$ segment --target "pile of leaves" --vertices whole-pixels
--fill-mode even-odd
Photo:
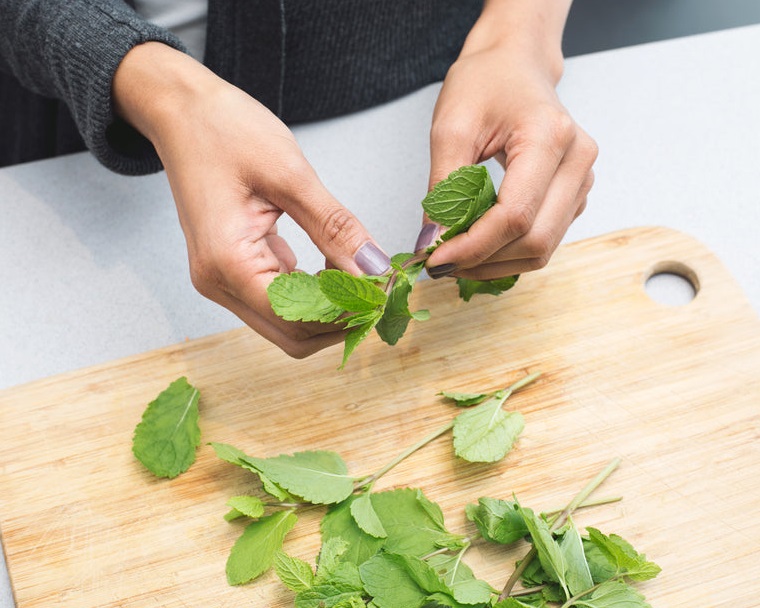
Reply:
[[[411,320],[425,321],[431,316],[428,310],[411,311],[409,307],[410,295],[429,255],[443,242],[465,231],[497,201],[493,183],[486,168],[481,165],[462,166],[437,184],[420,203],[429,219],[447,227],[438,241],[423,251],[415,253],[400,253],[391,257],[391,269],[382,276],[354,276],[338,269],[327,269],[316,275],[299,272],[278,275],[268,288],[269,301],[275,313],[285,320],[343,324],[347,331],[341,367],[345,365],[353,350],[375,329],[384,342],[394,346],[403,335]],[[485,282],[458,278],[459,296],[468,302],[475,293],[498,295],[514,286],[519,276],[512,276]]]
[[[211,443],[218,457],[257,476],[265,497],[253,495],[232,496],[228,501],[227,521],[246,518],[250,521],[232,548],[225,568],[230,585],[246,585],[273,567],[283,584],[294,592],[295,608],[538,608],[550,606],[600,608],[645,608],[650,606],[631,583],[655,578],[660,569],[621,537],[588,527],[582,535],[571,518],[576,509],[589,505],[589,496],[620,464],[614,460],[563,509],[553,513],[537,513],[516,500],[486,497],[466,506],[465,514],[479,532],[470,537],[447,530],[440,506],[426,497],[421,488],[404,488],[374,492],[376,482],[406,458],[439,437],[451,432],[455,456],[472,462],[497,462],[506,456],[524,427],[521,414],[502,408],[511,394],[536,380],[538,374],[530,374],[505,389],[483,393],[440,393],[465,410],[373,473],[361,476],[352,475],[340,455],[331,451],[306,451],[266,458],[250,456],[231,444]],[[150,404],[136,430],[132,449],[139,460],[157,476],[173,477],[190,467],[198,444],[198,392],[182,377]],[[528,542],[529,549],[504,584],[497,588],[475,576],[463,558],[475,541],[511,545]],[[321,547],[314,566],[282,550],[288,534],[298,522],[298,510],[326,507],[320,526]]]

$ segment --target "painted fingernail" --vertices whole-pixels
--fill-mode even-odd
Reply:
[[[354,261],[363,273],[374,276],[381,275],[387,271],[390,267],[390,258],[381,249],[371,242],[367,242],[358,250],[354,257]]]
[[[449,263],[440,265],[427,269],[427,274],[433,279],[437,279],[445,277],[449,275],[456,270],[456,265],[451,263]]]
[[[440,225],[433,223],[425,223],[422,227],[417,238],[414,250],[415,252],[426,249],[432,245],[438,237]]]

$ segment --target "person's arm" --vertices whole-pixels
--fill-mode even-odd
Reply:
[[[152,146],[138,132],[113,116],[111,100],[111,82],[118,65],[130,49],[147,41],[158,41],[178,49],[182,48],[180,41],[170,33],[143,20],[122,0],[0,0],[0,70],[13,74],[24,87],[42,95],[59,99],[66,103],[87,146],[99,161],[111,170],[127,174],[142,174],[161,170],[161,164]]]
[[[268,109],[241,90],[224,81],[194,59],[161,43],[149,42],[130,50],[115,73],[113,95],[117,114],[144,134],[154,145],[164,165],[187,242],[193,283],[202,294],[231,310],[256,331],[293,356],[302,357],[343,339],[345,333],[335,325],[284,322],[271,311],[266,288],[279,273],[293,271],[296,266],[295,256],[286,242],[277,235],[276,220],[285,212],[300,225],[325,256],[327,264],[353,273],[380,274],[389,267],[389,259],[375,244],[360,222],[326,190],[302,153],[289,129]]]
[[[583,210],[593,181],[592,167],[597,155],[597,145],[573,120],[558,99],[555,89],[563,70],[561,39],[571,0],[486,0],[481,16],[469,34],[460,55],[447,74],[435,108],[431,133],[430,187],[459,167],[495,157],[506,168],[496,204],[468,230],[439,246],[427,261],[428,274],[434,278],[451,275],[475,279],[492,279],[541,268],[546,264],[572,222]],[[423,228],[429,241],[432,230]]]

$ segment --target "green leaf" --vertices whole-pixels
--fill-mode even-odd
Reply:
[[[520,275],[515,275],[507,277],[484,281],[474,280],[461,278],[457,278],[457,283],[459,290],[459,296],[466,302],[470,300],[472,296],[478,294],[499,295],[513,287],[517,281]]]
[[[387,535],[384,545],[385,550],[389,552],[417,556],[425,555],[443,547],[458,549],[463,546],[463,536],[449,533],[445,528],[442,514],[439,507],[427,499],[418,489],[402,488],[370,494],[372,503]]]
[[[295,599],[295,608],[365,608],[365,604],[359,591],[348,586],[340,584],[322,583],[324,584],[318,584],[307,590],[298,593]]]
[[[477,505],[471,504],[466,505],[465,510],[468,519],[475,523],[481,535],[488,541],[503,544],[511,544],[523,538],[528,534],[528,530],[515,502],[507,501],[486,497],[480,497]]]
[[[320,288],[320,282],[317,276],[298,271],[287,274],[279,274],[266,289],[270,303],[275,313],[282,318],[289,321],[316,321],[324,323],[329,323],[334,321],[343,313],[344,309],[330,301]]]
[[[280,501],[287,501],[293,498],[290,494],[275,483],[270,479],[253,464],[250,457],[242,451],[235,447],[228,444],[211,442],[210,444],[219,458],[229,463],[245,469],[255,474],[260,478],[263,487],[266,492]]]
[[[565,579],[566,565],[563,553],[558,543],[554,538],[547,523],[536,515],[531,509],[517,506],[523,518],[537,552],[540,563],[545,572],[554,580],[558,581],[562,586],[566,596],[570,597]]]
[[[364,562],[377,552],[384,545],[384,539],[373,537],[362,530],[356,522],[351,513],[351,504],[359,497],[351,496],[346,500],[330,508],[323,518],[320,525],[323,549],[333,539],[340,539],[346,543],[347,547],[344,552],[340,555],[340,559],[358,565]],[[319,569],[322,563],[322,559],[320,559]]]
[[[409,309],[408,299],[412,289],[412,285],[406,277],[401,275],[396,280],[390,293],[382,316],[377,324],[376,329],[381,339],[389,345],[395,345],[405,332],[413,317]]]
[[[135,428],[133,439],[133,454],[150,472],[159,477],[173,478],[188,469],[195,460],[197,448],[200,444],[200,430],[198,424],[198,411],[199,391],[189,383],[184,376],[173,382],[148,405],[142,416],[141,422]]]
[[[644,581],[654,578],[660,573],[661,569],[656,563],[647,560],[645,555],[638,553],[628,542],[618,535],[613,534],[606,536],[597,529],[589,527],[587,530],[590,542],[597,546],[608,561],[611,567],[615,569],[616,574],[624,574],[634,581]]]
[[[288,555],[281,550],[276,552],[274,563],[275,572],[285,586],[296,593],[310,589],[314,583],[314,574],[310,565],[306,562],[298,558]]]
[[[572,606],[591,608],[651,608],[642,595],[630,586],[621,581],[603,583],[591,594],[573,602]]]
[[[465,605],[484,604],[488,602],[492,594],[499,593],[484,581],[477,579],[471,569],[462,560],[462,552],[452,555],[437,554],[431,557],[427,561],[436,571],[457,602]]]
[[[342,362],[339,369],[344,369],[348,359],[355,349],[370,333],[382,316],[382,311],[373,311],[373,313],[368,321],[354,328],[346,334]]]
[[[559,545],[562,553],[565,566],[565,579],[571,596],[578,594],[594,585],[589,566],[586,559],[580,534],[573,523],[572,518],[568,517],[568,522],[563,528],[563,533],[559,541]]]
[[[239,585],[244,584],[256,578],[269,569],[273,565],[275,556],[281,549],[285,537],[295,524],[298,518],[292,511],[281,511],[260,519],[249,524],[233,546],[227,561],[226,570],[229,585]]]
[[[520,599],[511,597],[500,601],[494,604],[493,608],[543,608],[547,605],[539,593],[534,595],[526,596],[519,598]]]
[[[351,513],[358,526],[366,533],[374,537],[381,538],[388,537],[371,501],[369,493],[364,493],[353,500],[350,506]]]
[[[229,521],[242,516],[246,516],[255,519],[264,515],[264,505],[261,499],[253,496],[243,495],[241,496],[234,496],[229,499],[226,504],[233,510],[224,517]]]
[[[379,553],[368,560],[358,568],[366,591],[379,608],[416,608],[422,606],[426,598],[430,593],[447,591],[446,587],[438,577],[433,568],[424,562],[412,556],[390,553]]]
[[[437,184],[422,201],[422,206],[429,218],[449,228],[440,238],[444,241],[466,230],[490,208],[496,201],[496,194],[493,184],[486,168],[480,165],[463,166]]]
[[[485,393],[467,393],[463,392],[441,391],[438,394],[450,400],[454,401],[458,407],[469,407],[482,402],[492,394]]]
[[[353,478],[349,475],[345,463],[338,453],[326,451],[305,451],[289,455],[285,454],[266,459],[248,457],[247,461],[252,464],[268,478],[291,493],[315,504],[328,504],[341,502],[353,493]]]
[[[460,414],[455,418],[453,427],[454,445],[456,455],[470,462],[496,462],[502,459],[509,451],[524,427],[524,417],[518,412],[506,412],[501,408],[510,392],[500,392],[500,395]]]
[[[318,276],[320,290],[333,304],[351,312],[362,312],[371,310],[382,306],[387,298],[386,293],[371,281],[362,277],[356,277],[347,272],[335,269],[328,269],[321,272]]]

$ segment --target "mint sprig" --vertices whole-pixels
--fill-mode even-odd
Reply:
[[[409,307],[409,299],[415,283],[425,266],[425,262],[440,243],[468,230],[496,201],[496,193],[487,169],[481,165],[463,166],[437,184],[420,203],[430,219],[447,227],[440,240],[426,250],[418,253],[399,253],[392,257],[390,270],[381,276],[354,276],[338,269],[328,269],[314,275],[298,272],[278,275],[268,287],[268,297],[273,310],[280,317],[289,321],[316,321],[324,323],[339,323],[347,330],[341,368],[359,344],[375,329],[382,341],[394,346],[403,335],[412,320],[423,321],[431,316],[428,310],[412,311]],[[457,280],[460,297],[468,302],[475,294],[498,295],[513,287],[518,277],[513,276],[489,281]]]

